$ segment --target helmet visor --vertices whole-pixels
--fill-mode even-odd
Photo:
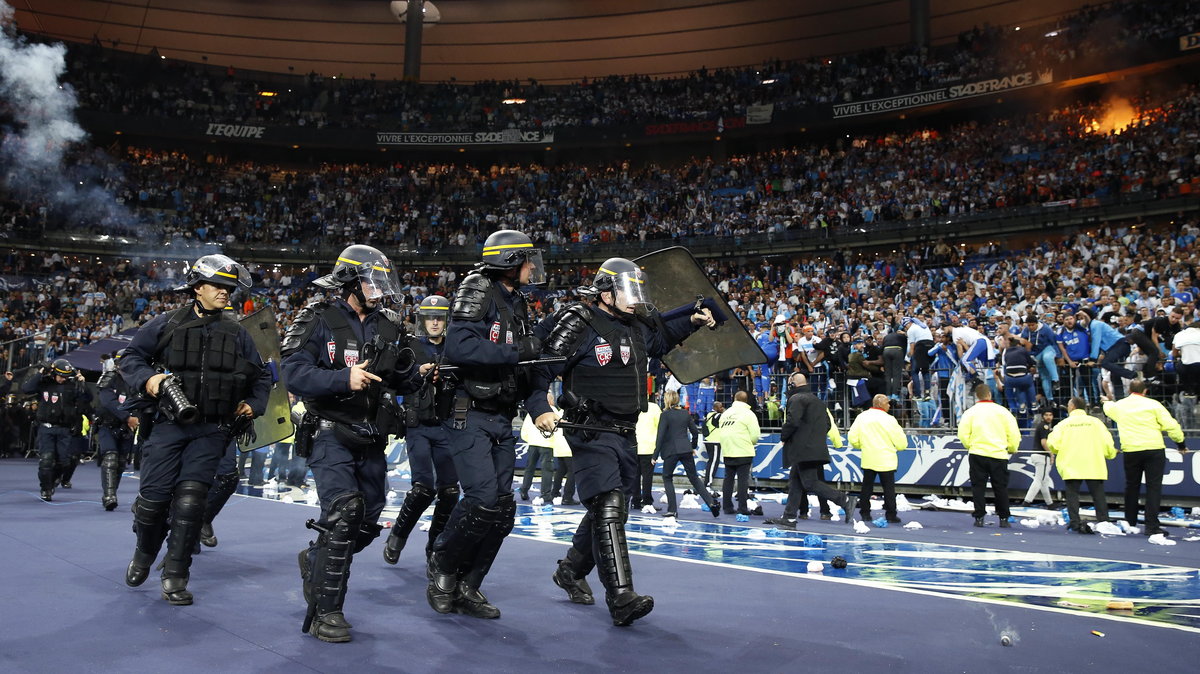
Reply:
[[[646,297],[644,273],[640,270],[618,272],[613,279],[614,304],[618,310],[629,312],[646,313],[652,310],[653,306]]]
[[[546,283],[546,275],[543,260],[542,251],[539,249],[532,249],[526,252],[526,261],[532,264],[529,279],[527,283],[531,285],[540,285]]]
[[[415,324],[415,331],[418,336],[425,337],[438,337],[445,334],[450,307],[446,306],[422,307],[418,309]]]
[[[195,263],[194,270],[205,282],[234,289],[249,289],[252,285],[252,279],[248,270],[242,265],[225,256],[217,255],[203,257]]]
[[[363,295],[367,300],[371,300],[395,297],[401,293],[400,285],[395,270],[390,267],[385,267],[375,263],[368,262],[360,266],[358,270]]]

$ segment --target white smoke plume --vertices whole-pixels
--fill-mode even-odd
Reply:
[[[63,155],[70,144],[84,140],[87,134],[74,120],[76,101],[73,90],[58,83],[66,68],[65,57],[66,51],[63,45],[28,44],[5,30],[0,36],[0,91],[19,126],[5,135],[3,146],[4,160],[18,162],[28,169],[40,171],[61,165]],[[12,8],[0,0],[0,24],[9,25],[12,18]]]
[[[66,70],[66,47],[61,44],[41,44],[30,42],[16,32],[13,22],[13,10],[4,0],[0,0],[0,186],[11,195],[28,203],[44,204],[58,221],[95,230],[113,227],[136,227],[135,218],[108,192],[98,185],[95,163],[73,161],[71,153],[79,154],[88,135],[75,119],[77,100],[71,86],[59,82]]]

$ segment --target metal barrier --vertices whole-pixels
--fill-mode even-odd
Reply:
[[[954,430],[963,412],[975,402],[971,377],[960,371],[931,368],[929,385],[923,396],[917,396],[906,365],[898,392],[889,391],[886,378],[880,375],[863,378],[848,377],[845,372],[820,371],[807,375],[811,391],[825,401],[840,428],[847,429],[858,413],[870,407],[872,395],[893,395],[891,411],[908,430]],[[712,379],[709,384],[695,384],[684,387],[686,406],[702,420],[718,400],[728,408],[738,390],[753,391],[757,402],[760,425],[765,433],[782,427],[786,401],[792,392],[788,387],[789,372],[763,372],[763,366],[754,368],[755,374]],[[1084,398],[1090,409],[1099,407],[1101,393],[1115,399],[1111,378],[1114,374],[1099,366],[1062,367],[1058,367],[1059,380],[1049,388],[1056,422],[1065,416],[1066,403],[1074,394]],[[1150,386],[1147,395],[1163,403],[1188,434],[1200,433],[1200,411],[1197,398],[1186,395],[1176,373],[1168,370],[1158,374],[1157,381]],[[1023,430],[1030,428],[1046,404],[1041,374],[1035,376],[1032,399],[1021,398],[1018,392],[1000,385],[993,369],[980,372],[980,380],[992,389],[993,399],[1012,410]],[[1118,365],[1127,373],[1139,374],[1143,361],[1129,360]],[[1124,378],[1122,389],[1127,394],[1129,379]]]
[[[5,371],[12,372],[17,372],[30,366],[45,361],[46,339],[50,333],[47,329],[33,334],[6,342],[0,344],[5,360]]]

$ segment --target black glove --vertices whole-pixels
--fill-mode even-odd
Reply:
[[[1183,451],[1189,451],[1186,445],[1186,441],[1178,441],[1175,443],[1178,450]]]
[[[535,335],[528,335],[520,338],[518,342],[518,348],[519,360],[524,361],[537,359],[541,352],[542,345],[541,341]]]

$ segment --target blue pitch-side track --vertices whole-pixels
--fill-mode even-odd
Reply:
[[[682,560],[905,591],[1016,604],[1200,631],[1200,571],[1194,568],[1091,558],[1087,557],[923,542],[908,542],[862,535],[845,535],[686,521],[669,524],[663,518],[632,513],[626,528],[630,551]],[[547,542],[569,543],[583,514],[583,510],[519,504],[514,535]],[[1130,600],[1136,605],[1133,611],[1114,611],[1106,609],[1110,600]],[[386,506],[381,521],[393,521],[398,512],[398,503]],[[808,564],[814,560],[825,563],[822,574],[808,573]],[[837,555],[848,561],[845,569],[833,569],[829,563]],[[805,545],[805,537],[811,533],[821,536],[821,546]],[[428,528],[428,515],[419,528]]]

